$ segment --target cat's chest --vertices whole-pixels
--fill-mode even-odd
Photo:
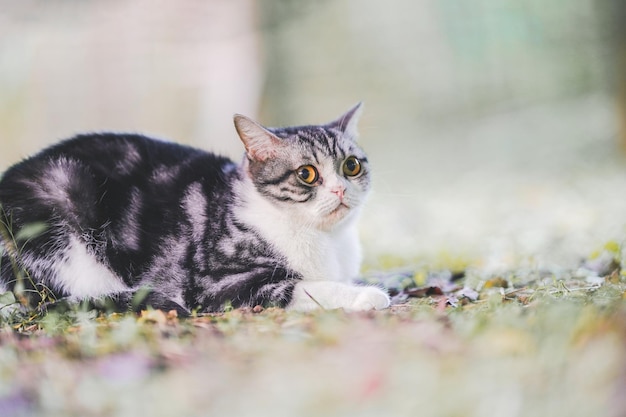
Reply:
[[[352,223],[345,225],[338,230],[326,232],[296,225],[286,219],[284,214],[260,204],[240,208],[237,213],[239,220],[255,229],[265,241],[269,243],[279,257],[283,259],[289,268],[300,273],[305,280],[328,280],[348,282],[356,277],[359,271],[361,259],[361,255],[356,226]]]
[[[291,268],[301,273],[305,280],[328,280],[344,282],[348,282],[356,277],[360,264],[360,251],[356,231],[351,228],[332,233],[311,231],[307,232],[294,230],[291,236],[286,235],[282,238],[275,238],[272,244],[285,258]]]

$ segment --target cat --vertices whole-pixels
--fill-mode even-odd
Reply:
[[[351,311],[387,308],[391,302],[386,292],[376,287],[351,284],[358,274],[362,257],[355,223],[370,188],[371,172],[366,154],[357,144],[357,122],[362,109],[361,102],[333,122],[322,125],[268,128],[242,115],[234,115],[235,128],[246,150],[241,164],[202,150],[134,134],[100,133],[78,135],[50,147],[8,169],[0,181],[1,219],[5,225],[0,244],[0,293],[23,286],[32,306],[45,299],[79,301],[113,300],[116,309],[139,309],[148,307],[181,313],[222,311],[227,307],[275,306],[301,311],[342,308]],[[43,224],[40,233],[18,240],[20,229]]]

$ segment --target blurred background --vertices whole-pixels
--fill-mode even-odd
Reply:
[[[320,123],[334,119],[359,100],[366,103],[360,127],[362,143],[374,165],[374,191],[364,215],[362,230],[367,266],[466,259],[489,271],[521,266],[536,268],[571,267],[609,240],[622,241],[626,219],[626,160],[626,3],[620,0],[403,0],[327,0],[312,2],[289,0],[82,1],[0,0],[0,171],[41,148],[78,132],[107,130],[141,132],[216,151],[238,159],[243,152],[232,125],[232,113],[244,113],[269,126]]]

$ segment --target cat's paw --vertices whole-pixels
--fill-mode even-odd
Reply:
[[[326,309],[335,309],[342,308],[348,311],[363,311],[375,309],[384,309],[390,305],[390,299],[387,293],[376,287],[368,287],[358,286],[335,282],[325,281],[302,281],[295,286],[292,300],[287,308],[300,311],[311,311],[319,308]]]
[[[359,287],[359,293],[347,310],[356,311],[379,310],[384,309],[390,306],[390,298],[387,293],[376,287]]]

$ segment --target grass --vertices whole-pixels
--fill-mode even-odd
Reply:
[[[399,295],[413,294],[407,301],[384,311],[355,314],[334,310],[303,314],[276,309],[237,309],[218,314],[183,319],[162,311],[144,311],[141,315],[127,314],[100,315],[77,307],[64,313],[3,318],[0,334],[0,416],[195,416],[218,415],[251,416],[532,416],[621,416],[626,412],[626,304],[624,300],[626,285],[618,272],[602,276],[529,276],[482,277],[469,271],[464,278],[420,269],[410,281],[405,273],[384,274],[383,281],[401,283],[396,286]],[[466,297],[460,292],[467,284],[477,290]]]

